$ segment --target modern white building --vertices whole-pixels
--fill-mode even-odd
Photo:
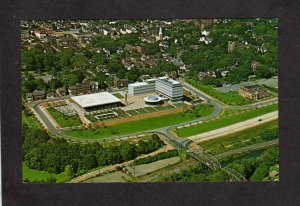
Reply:
[[[162,96],[171,100],[172,101],[181,101],[183,97],[183,85],[179,82],[169,78],[165,77],[160,77],[156,79],[155,89],[156,93],[157,93]]]
[[[130,84],[128,84],[128,93],[134,96],[139,95],[147,94],[148,93],[155,92],[155,79],[148,79],[143,82],[138,82]]]
[[[174,80],[167,77],[159,77],[159,78],[144,80],[144,82],[138,82],[131,84],[128,85],[128,93],[134,96],[139,95],[155,92],[161,96],[165,98],[169,99],[172,101],[178,101],[182,100],[183,94],[183,85],[179,82]]]
[[[108,92],[101,92],[97,93],[89,94],[77,96],[70,97],[76,104],[87,112],[104,109],[108,108],[112,108],[117,107],[121,105],[121,100],[110,93]]]

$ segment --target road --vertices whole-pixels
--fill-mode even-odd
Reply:
[[[180,139],[178,138],[170,131],[178,127],[200,123],[203,121],[212,119],[219,115],[224,108],[235,108],[246,109],[255,108],[275,103],[279,100],[276,98],[271,99],[253,104],[240,106],[230,106],[220,102],[214,98],[208,95],[194,87],[186,83],[182,83],[184,88],[191,91],[199,97],[205,100],[210,104],[214,106],[214,110],[210,115],[186,122],[170,126],[155,129],[146,131],[106,138],[105,141],[125,139],[133,137],[137,137],[155,133],[161,135],[169,144],[178,149],[189,150],[189,145],[193,142],[194,138]],[[40,103],[53,101],[53,99],[45,100],[39,101],[29,104],[29,106],[34,113],[35,113],[37,117],[42,123],[49,133],[54,135],[58,137],[77,142],[100,142],[104,140],[104,139],[89,139],[77,138],[65,135],[62,131],[65,130],[55,128],[46,116],[39,106]],[[236,172],[222,167],[217,159],[202,151],[198,153],[194,153],[188,152],[197,159],[205,164],[211,163],[208,166],[213,169],[220,168],[222,169],[230,175],[236,180],[245,180],[243,176]],[[102,172],[102,170],[92,172],[92,174],[86,175],[84,177],[97,174],[101,171]],[[56,98],[56,100],[61,100],[68,99],[69,95],[65,97]],[[78,178],[75,182],[79,180],[80,182],[82,178]],[[222,128],[220,128],[220,131],[225,130]],[[106,169],[114,169],[114,167]]]
[[[266,148],[271,146],[278,145],[279,141],[279,139],[274,139],[276,140],[272,140],[256,144],[250,145],[240,148],[232,150],[215,155],[214,157],[219,160],[220,159],[236,154],[244,153],[245,152],[257,150]]]
[[[278,119],[278,111],[274,111],[248,120],[244,121],[231,125],[217,129],[206,132],[192,136],[191,136],[187,138],[191,140],[198,143],[201,142],[217,138],[234,133],[241,131],[260,125],[260,124],[269,122]]]
[[[49,132],[49,133],[61,138],[76,142],[100,142],[105,141],[125,139],[135,137],[143,136],[146,134],[150,134],[157,133],[162,135],[169,143],[177,148],[183,149],[187,149],[189,144],[192,142],[190,139],[181,139],[176,137],[171,131],[177,127],[181,127],[183,126],[196,124],[204,121],[212,119],[219,115],[224,108],[232,107],[219,102],[215,99],[206,94],[194,87],[186,83],[183,83],[183,87],[188,90],[194,93],[201,98],[206,100],[214,106],[214,110],[210,115],[203,117],[198,118],[194,120],[174,125],[141,132],[138,132],[124,135],[120,135],[107,138],[99,139],[86,139],[68,136],[63,133],[66,129],[58,129],[53,126],[49,120],[41,110],[39,107],[39,103],[49,102],[55,100],[61,100],[68,99],[70,96],[61,97],[53,99],[48,99],[35,102],[29,104],[29,106],[38,117]],[[258,107],[263,106],[277,102],[279,100],[276,98],[268,100],[249,105],[238,106],[238,107],[234,106],[234,108],[240,108],[245,109]]]

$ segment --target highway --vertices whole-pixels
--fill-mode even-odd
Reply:
[[[233,107],[223,104],[206,94],[194,87],[186,83],[183,83],[184,88],[192,92],[201,98],[206,100],[214,106],[214,110],[210,115],[203,117],[198,118],[194,120],[169,126],[164,127],[151,130],[122,135],[115,136],[101,139],[88,139],[73,137],[64,134],[63,131],[69,130],[71,128],[63,129],[58,129],[53,126],[49,120],[41,110],[39,107],[39,104],[56,100],[61,100],[68,99],[70,96],[61,97],[53,99],[48,99],[35,102],[29,104],[29,106],[33,111],[33,112],[37,114],[39,119],[42,120],[43,124],[49,132],[49,133],[61,138],[76,142],[97,142],[118,140],[136,137],[143,136],[146,134],[151,134],[156,133],[160,134],[165,137],[165,138],[169,143],[177,148],[183,149],[187,149],[189,144],[192,142],[189,138],[184,139],[178,138],[170,131],[178,127],[182,127],[199,123],[212,119],[219,115],[224,108]],[[264,101],[253,104],[240,106],[233,106],[236,108],[246,109],[249,108],[258,107],[274,103],[278,101],[278,98],[268,100]]]
[[[258,107],[268,105],[277,102],[279,98],[275,98],[253,104],[240,106],[230,106],[223,104],[206,94],[194,87],[186,83],[183,83],[184,88],[192,92],[201,98],[207,100],[209,104],[213,104],[214,108],[213,112],[210,115],[203,117],[190,121],[174,125],[164,127],[151,130],[122,135],[115,136],[101,139],[87,139],[68,136],[62,132],[69,129],[58,129],[54,127],[39,107],[39,104],[56,100],[61,100],[68,99],[70,96],[61,97],[53,99],[48,99],[35,102],[29,104],[29,106],[38,117],[43,123],[43,124],[49,132],[49,133],[61,138],[76,142],[98,142],[116,140],[125,139],[135,137],[143,136],[146,134],[150,134],[157,133],[162,135],[169,143],[177,148],[183,149],[187,149],[189,144],[192,142],[191,140],[178,138],[170,131],[177,127],[181,127],[195,124],[212,119],[219,115],[221,113],[222,109],[230,107],[237,108],[245,109]]]
[[[214,106],[214,110],[210,115],[203,117],[198,118],[194,120],[178,124],[155,129],[151,130],[133,133],[124,135],[120,135],[107,138],[99,139],[90,139],[78,138],[65,135],[63,132],[71,128],[64,129],[62,128],[59,129],[54,127],[39,106],[39,104],[47,102],[54,101],[54,99],[49,99],[35,102],[28,104],[31,110],[35,113],[37,117],[48,131],[50,135],[51,134],[57,137],[76,142],[92,142],[113,141],[124,139],[140,137],[149,134],[158,134],[166,140],[169,144],[178,149],[187,150],[190,155],[207,166],[212,169],[217,169],[219,168],[228,173],[234,180],[241,181],[245,181],[245,178],[237,172],[227,168],[223,168],[216,158],[206,153],[201,150],[195,153],[193,152],[189,152],[189,145],[194,142],[197,138],[179,138],[171,131],[178,127],[183,127],[189,125],[197,124],[214,118],[218,116],[224,108],[247,109],[256,108],[275,103],[279,100],[276,98],[270,99],[253,104],[246,105],[240,106],[230,106],[220,102],[212,97],[208,95],[194,87],[186,83],[183,83],[183,87],[196,95],[202,99],[206,100],[210,104]],[[70,96],[56,98],[55,100],[61,100],[68,99]],[[220,128],[219,130],[224,132],[224,128]],[[217,131],[210,131],[212,134]],[[215,135],[214,138],[218,138],[218,135]],[[278,117],[278,110],[277,112],[277,119]],[[261,122],[257,123],[260,124]]]
[[[238,123],[227,126],[217,129],[206,132],[192,136],[191,136],[187,138],[198,143],[201,142],[217,138],[223,136],[227,135],[251,128],[260,125],[260,124],[269,122],[278,119],[278,111],[274,111],[260,116],[243,121],[242,121]]]

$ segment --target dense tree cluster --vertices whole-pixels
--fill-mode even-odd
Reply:
[[[260,133],[260,137],[265,141],[268,141],[276,139],[279,137],[279,132],[278,127],[276,128],[272,128],[264,130]]]
[[[235,170],[244,176],[247,180],[256,181],[261,181],[268,176],[270,168],[275,165],[279,162],[278,155],[279,151],[278,147],[273,147],[264,151],[261,156],[257,157],[253,157],[241,159],[237,157],[234,161],[234,157],[230,157],[223,160],[224,161],[230,161],[230,163],[225,166]],[[227,173],[221,170],[216,170],[208,172],[207,171],[203,164],[199,164],[191,167],[178,173],[175,173],[164,176],[159,180],[164,182],[185,181],[183,182],[190,181],[229,181],[230,179]]]
[[[142,154],[146,154],[161,148],[164,144],[157,135],[153,135],[149,140],[141,140],[136,144],[132,144],[124,141],[119,144],[105,147],[98,143],[89,143],[85,144],[73,143],[69,143],[62,139],[52,139],[43,131],[41,129],[31,128],[24,124],[23,125],[23,158],[27,166],[32,169],[43,170],[56,174],[64,171],[71,176],[79,172],[83,172],[99,166],[101,166],[119,163],[129,160],[131,160]]]
[[[197,165],[189,167],[188,169],[183,170],[178,173],[172,173],[164,176],[158,181],[167,182],[173,182],[177,181],[182,182],[199,182],[208,181],[228,181],[230,178],[227,173],[219,169],[218,170],[214,170],[208,173],[206,168],[201,164],[197,164]]]
[[[273,19],[236,19],[234,20],[224,20],[220,21],[211,28],[209,36],[213,41],[209,44],[200,44],[198,49],[194,51],[190,50],[185,51],[183,57],[183,62],[191,67],[189,75],[197,75],[199,71],[206,71],[211,70],[215,71],[219,68],[225,68],[230,70],[229,75],[223,80],[233,83],[247,80],[248,76],[254,74],[259,78],[268,78],[273,75],[277,74],[277,41],[278,37],[277,28],[277,20]],[[233,49],[232,53],[227,51],[229,41],[244,45]],[[253,73],[251,66],[252,61],[261,63]]]

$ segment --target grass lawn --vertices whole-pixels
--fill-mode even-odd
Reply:
[[[82,125],[82,123],[80,119],[77,115],[75,116],[69,117],[56,110],[53,108],[47,108],[47,109],[50,114],[56,121],[60,126],[64,128],[65,127],[69,127]]]
[[[137,121],[110,126],[106,128],[96,129],[72,130],[64,132],[66,135],[74,137],[90,139],[99,139],[108,137],[113,136],[128,134],[136,132],[144,131],[162,127],[180,123],[192,120],[198,118],[190,111],[183,113],[179,113],[167,115],[159,117],[152,118],[139,120]],[[212,113],[213,109],[213,105],[201,105],[197,109],[198,115],[202,116],[206,116]]]
[[[141,108],[140,109],[136,109],[135,111],[141,114],[150,113],[145,110],[146,109]]]
[[[96,122],[98,120],[93,116],[95,115],[86,115],[86,118],[90,120],[92,122]]]
[[[205,85],[199,81],[194,79],[192,80],[188,80],[187,82],[197,88],[211,96],[224,103],[228,105],[234,105],[232,106],[239,105],[243,105],[250,104],[251,102],[250,100],[246,99],[239,95],[240,94],[236,91],[232,91],[227,93],[223,93],[215,89],[211,86],[207,85]]]
[[[183,107],[188,105],[183,102],[179,102],[181,103],[175,103],[174,105],[177,107]]]
[[[167,109],[174,109],[175,107],[171,105],[168,105],[164,107]]]
[[[233,124],[259,116],[279,109],[277,104],[274,105],[271,105],[252,110],[248,111],[238,114],[231,116],[227,116],[229,117],[223,116],[223,117],[219,119],[215,119],[201,124],[185,128],[175,130],[175,133],[180,137],[186,137],[191,136],[205,132],[223,127]]]
[[[133,116],[134,115],[138,115],[140,113],[138,113],[134,110],[127,110],[126,112],[129,114]]]
[[[162,106],[156,106],[155,109],[157,109],[159,111],[166,110],[166,108]]]
[[[22,112],[22,122],[28,125],[28,127],[34,128],[38,128],[42,129],[42,127],[40,123],[33,117],[35,116],[30,115],[26,115],[26,114]]]
[[[120,99],[124,98],[122,94],[118,93],[114,93],[113,95],[118,98]]]
[[[240,113],[247,112],[247,110],[243,109],[225,109],[224,112],[219,116],[222,117],[229,116],[239,114]]]
[[[151,107],[146,107],[143,109],[145,109],[150,112],[156,112],[158,110],[156,110]]]
[[[259,135],[260,135],[261,131],[263,131],[270,128],[274,128],[278,127],[278,122],[279,121],[275,120],[246,130],[235,133],[219,138],[199,143],[199,145],[207,151],[208,151],[212,154],[217,154],[234,149],[235,149],[249,145],[263,142],[263,138],[262,140]]]
[[[46,171],[41,171],[33,169],[28,168],[25,164],[24,162],[22,165],[23,180],[27,179],[31,182],[34,181],[38,182],[45,181],[51,177],[51,175],[55,177],[56,181],[56,182],[60,183],[65,182],[69,180],[69,178],[64,172],[59,174],[52,174]]]

